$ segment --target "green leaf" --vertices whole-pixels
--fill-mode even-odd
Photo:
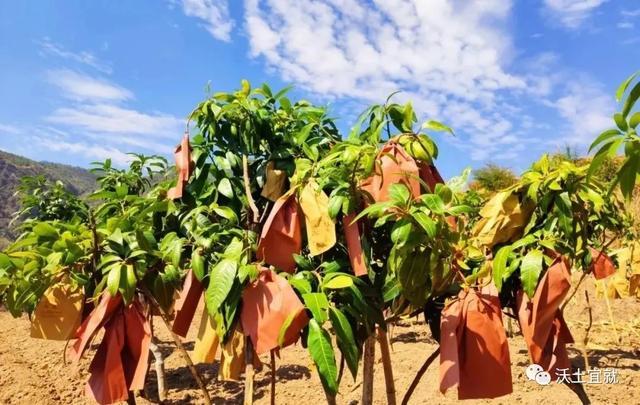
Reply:
[[[210,315],[214,316],[229,293],[232,287],[237,271],[237,264],[235,261],[228,259],[223,259],[211,269],[209,285],[205,293],[205,299],[207,310]]]
[[[309,323],[309,331],[307,341],[309,351],[313,360],[316,365],[324,389],[332,395],[337,394],[337,369],[334,352],[331,343],[331,338],[327,331],[322,328],[315,319],[311,319]]]
[[[303,144],[308,138],[310,134],[313,127],[317,125],[316,123],[310,123],[306,125],[295,135],[295,137],[296,143],[299,145]]]
[[[344,356],[348,367],[354,379],[356,378],[359,359],[358,350],[351,325],[346,317],[338,308],[330,307],[329,312],[329,316],[333,329],[335,333],[338,346]]]
[[[404,132],[412,132],[412,128],[414,120],[414,116],[415,116],[413,108],[411,102],[407,102],[404,107],[403,110],[403,115],[402,128]]]
[[[129,189],[127,185],[117,185],[116,187],[115,185],[116,197],[121,199],[127,196],[129,191]]]
[[[587,174],[587,179],[588,181],[602,164],[608,156],[614,155],[624,140],[624,138],[620,138],[604,145],[600,148],[594,157],[589,167]]]
[[[107,290],[111,296],[115,296],[118,291],[122,270],[121,268],[125,265],[111,265],[109,273],[107,279]]]
[[[410,194],[409,190],[405,184],[399,183],[395,183],[397,184],[392,184],[389,188],[389,195],[391,199],[395,204],[399,205],[403,205],[407,203],[410,198]]]
[[[122,265],[119,283],[119,290],[121,293],[126,306],[132,301],[135,291],[136,283],[135,270],[133,265],[130,264],[126,265]]]
[[[430,120],[424,123],[423,122],[422,128],[427,130],[440,131],[444,131],[449,133],[454,136],[455,136],[455,134],[453,130],[448,126],[437,121],[433,120]]]
[[[630,127],[635,129],[640,123],[640,112],[635,112],[631,117],[629,120],[629,125]]]
[[[445,205],[442,199],[438,195],[434,194],[426,194],[421,196],[421,199],[432,212],[439,215],[443,214],[445,209]]]
[[[326,295],[323,293],[309,293],[301,295],[306,307],[310,310],[312,314],[314,319],[321,325],[327,320],[327,315],[326,313],[329,307],[329,304]]]
[[[203,257],[199,252],[198,248],[194,248],[192,252],[191,263],[191,268],[194,274],[198,280],[203,281],[205,274],[205,262]]]
[[[213,211],[218,215],[228,220],[233,223],[238,223],[238,218],[234,211],[230,208],[226,206],[217,206],[212,208]]]
[[[618,88],[616,92],[616,102],[620,102],[629,85],[640,72],[640,71],[633,74],[624,81]]]
[[[622,112],[622,116],[626,119],[626,118],[634,106],[636,102],[640,96],[640,82],[638,82],[633,88],[630,92],[624,104]]]
[[[302,277],[298,277],[299,273],[289,279],[289,283],[301,294],[311,293],[312,292],[312,288],[310,283],[306,278]]]
[[[338,275],[333,277],[325,283],[323,284],[324,288],[329,289],[338,289],[347,288],[353,285],[353,280],[350,276],[346,275]]]
[[[509,257],[512,252],[512,246],[504,246],[499,249],[494,258],[493,263],[493,267],[492,272],[494,283],[499,293],[500,292],[507,273],[507,262]]]
[[[621,131],[625,131],[628,129],[628,125],[626,121],[625,117],[623,117],[621,113],[615,113],[613,117],[615,122],[617,126]]]
[[[602,132],[592,143],[589,149],[590,153],[596,146],[613,137],[622,135],[618,129],[610,129]]]
[[[559,223],[562,229],[565,234],[565,236],[569,236],[573,234],[573,216],[572,203],[569,196],[567,191],[561,193],[555,201],[555,205],[558,209],[559,214]]]
[[[412,216],[417,223],[422,227],[430,238],[435,238],[436,234],[436,224],[425,212],[419,211],[412,214]]]
[[[618,180],[620,184],[620,188],[623,195],[628,201],[632,196],[637,174],[640,168],[640,155],[634,154],[628,157],[623,165],[619,170],[618,175]]]
[[[447,204],[452,201],[453,197],[453,193],[451,189],[447,186],[444,184],[437,184],[435,188],[435,194],[437,194],[442,200],[445,204]]]
[[[530,298],[533,298],[537,285],[540,274],[542,270],[543,260],[543,253],[537,250],[532,250],[523,258],[520,267],[522,287],[525,292]]]
[[[395,223],[392,229],[390,236],[393,243],[399,246],[404,245],[407,241],[410,235],[413,228],[411,221],[405,218],[404,218],[399,221]]]
[[[329,205],[329,214],[332,219],[336,219],[338,215],[340,212],[342,205],[343,205],[344,197],[339,195],[335,195],[330,198]]]
[[[230,181],[228,178],[225,178],[221,179],[218,185],[218,191],[223,195],[228,198],[233,198],[234,192],[233,194],[233,189]]]
[[[33,227],[33,231],[37,236],[42,237],[48,239],[54,239],[59,237],[58,230],[57,232],[56,228],[49,224],[44,222],[41,222]]]

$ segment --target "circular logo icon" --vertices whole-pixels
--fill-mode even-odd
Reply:
[[[526,368],[526,375],[529,380],[536,380],[536,378],[537,374],[543,371],[543,369],[540,365],[536,364],[532,364]]]
[[[535,379],[536,382],[541,385],[549,385],[551,381],[551,374],[545,371],[541,371],[536,374]]]

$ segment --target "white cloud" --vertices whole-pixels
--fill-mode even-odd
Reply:
[[[78,101],[121,101],[133,98],[133,93],[126,89],[108,81],[77,72],[67,69],[60,69],[56,70],[51,70],[46,73],[47,80],[62,90],[65,96]]]
[[[628,17],[636,17],[640,16],[640,8],[632,10],[622,10],[621,13],[623,16]]]
[[[78,154],[87,159],[102,161],[110,158],[116,166],[125,166],[131,161],[131,157],[117,148],[82,142],[64,141],[59,139],[43,138],[35,140],[39,145],[53,152],[59,152],[73,154]]]
[[[615,109],[613,97],[609,96],[600,86],[593,84],[585,78],[580,78],[569,83],[566,88],[564,95],[550,104],[557,109],[559,114],[566,122],[564,136],[552,141],[556,146],[573,145],[583,147],[589,144],[603,130],[612,126],[612,119],[609,113]]]
[[[618,28],[623,29],[633,29],[634,27],[634,23],[626,21],[622,21],[624,22],[619,22],[617,25]]]
[[[0,134],[8,134],[12,135],[20,133],[21,131],[19,127],[12,125],[4,124],[0,123]]]
[[[231,31],[233,27],[233,22],[229,14],[228,0],[180,0],[185,15],[198,18],[202,20],[204,26],[211,35],[216,38],[223,41],[230,41],[231,37]]]
[[[468,140],[475,149],[484,148],[476,157],[498,150],[502,145],[515,143],[504,97],[508,91],[525,91],[526,80],[507,71],[513,52],[506,20],[510,12],[511,2],[502,0],[463,2],[436,0],[426,2],[418,0],[378,0],[365,4],[352,0],[315,0],[307,2],[303,8],[296,0],[245,0],[245,24],[250,44],[251,57],[263,57],[268,66],[285,80],[290,81],[316,94],[331,98],[351,98],[367,102],[382,102],[392,91],[403,90],[398,100],[411,99],[419,113],[439,118],[470,135]]]
[[[73,52],[66,49],[61,45],[52,41],[49,37],[45,37],[41,40],[35,42],[40,46],[41,52],[44,55],[48,54],[70,60],[89,66],[103,73],[112,74],[112,67],[107,63],[99,60],[93,53],[85,51],[77,52]]]
[[[544,4],[545,8],[553,18],[557,20],[568,29],[575,29],[581,26],[592,14],[599,7],[608,0],[544,0]]]
[[[49,122],[66,125],[77,129],[97,133],[129,135],[143,135],[154,138],[178,139],[180,134],[184,127],[184,121],[172,115],[158,113],[150,114],[144,113],[136,110],[109,104],[88,104],[59,108],[46,118]]]
[[[112,150],[117,152],[121,146],[138,151],[167,155],[171,152],[173,143],[178,141],[184,127],[184,120],[170,114],[155,112],[143,112],[126,104],[135,98],[133,92],[115,83],[99,78],[67,69],[47,71],[46,77],[49,82],[62,90],[62,95],[72,101],[65,105],[57,108],[43,119],[53,125],[46,128],[46,134],[55,133],[64,136],[64,144],[70,151],[73,147],[95,157],[100,153]]]

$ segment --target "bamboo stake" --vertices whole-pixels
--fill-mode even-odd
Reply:
[[[431,364],[438,356],[440,353],[440,347],[438,347],[426,360],[422,366],[419,370],[404,396],[401,405],[407,405],[411,396],[419,383],[423,375],[424,375]]]
[[[163,322],[170,333],[178,350],[183,358],[196,382],[204,396],[204,403],[207,405],[211,405],[211,399],[204,383],[199,373],[195,367],[189,355],[185,349],[180,339],[173,331],[168,316],[153,296],[147,291],[145,291],[145,295],[156,309],[157,309]]]
[[[271,374],[271,405],[275,405],[276,404],[275,400],[276,394],[276,368],[275,355],[274,350],[270,351]]]
[[[396,405],[396,393],[390,351],[389,339],[386,331],[382,330],[382,328],[378,328],[377,336],[380,347],[385,381],[387,401],[387,405]]]
[[[615,324],[612,310],[609,297],[608,296],[608,284],[607,279],[603,279],[604,287],[604,296],[610,321],[616,338],[616,342],[618,343],[622,342],[619,335]]]
[[[254,379],[253,356],[253,348],[251,340],[247,335],[245,338],[245,382],[244,401],[244,405],[249,405],[253,404]]]
[[[375,349],[375,336],[371,336],[365,341],[363,359],[363,382],[362,405],[371,405],[373,401],[373,383],[374,371]]]
[[[585,336],[583,340],[583,344],[582,353],[584,359],[585,365],[585,369],[588,373],[590,369],[589,365],[587,347],[589,340],[589,336],[590,330],[592,326],[592,311],[589,298],[588,291],[584,290],[585,298],[588,311],[589,320],[588,325],[585,332]]]

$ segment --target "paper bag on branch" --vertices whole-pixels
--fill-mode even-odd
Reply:
[[[263,227],[258,246],[257,253],[257,258],[282,270],[290,273],[294,271],[296,264],[292,254],[298,254],[302,248],[301,226],[300,215],[298,211],[299,207],[293,190],[291,190],[276,201]]]
[[[189,135],[185,134],[180,144],[176,149],[174,154],[175,158],[175,163],[178,176],[177,175],[176,185],[168,190],[167,195],[168,199],[177,199],[182,197],[184,188],[190,177],[192,168],[191,161],[191,150],[189,140]]]
[[[203,291],[203,287],[201,283],[197,278],[193,272],[193,270],[189,270],[185,278],[185,281],[182,289],[179,294],[174,306],[175,316],[172,327],[173,332],[180,336],[185,337],[187,334],[192,321]]]
[[[571,368],[565,344],[574,342],[567,325],[563,318],[560,306],[569,292],[571,285],[569,265],[565,257],[558,257],[548,269],[539,282],[532,300],[522,291],[518,292],[517,298],[518,316],[525,341],[527,345],[532,363],[540,365],[543,369],[551,374],[552,379],[556,379],[556,369]]]
[[[68,277],[64,278],[47,289],[40,300],[33,314],[31,323],[30,334],[31,338],[36,338],[54,340],[68,340],[74,337],[82,319],[84,296],[83,292],[79,289],[74,289]]]
[[[310,180],[303,188],[299,196],[299,203],[305,219],[305,225],[309,249],[311,256],[315,256],[325,252],[330,249],[335,245],[336,241],[335,225],[329,214],[329,198],[314,180]]]
[[[304,306],[287,280],[268,269],[263,269],[258,278],[244,290],[242,298],[243,302],[240,318],[244,333],[251,338],[254,348],[259,355],[280,347],[278,340],[283,325],[289,323],[282,340],[282,347],[295,343],[299,337],[300,330],[306,326],[308,321]]]
[[[272,161],[268,161],[266,169],[266,181],[261,192],[261,196],[271,201],[276,201],[284,194],[284,190],[287,177],[285,171],[281,170],[275,169],[275,163]]]
[[[468,292],[461,291],[457,300],[450,303],[443,309],[441,323],[440,390],[443,394],[449,388],[458,388],[458,400],[470,399],[493,398],[512,393],[512,381],[508,345],[502,322],[500,303],[495,286],[491,285],[479,292],[471,288]]]

